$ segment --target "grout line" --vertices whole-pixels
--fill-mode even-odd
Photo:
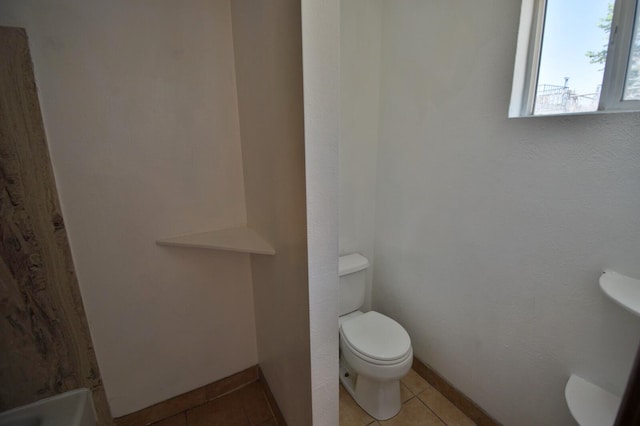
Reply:
[[[210,399],[207,399],[203,402],[199,404],[193,406],[183,411],[185,417],[187,416],[187,412],[203,406],[208,404],[216,400],[229,395],[232,393],[237,391],[255,382],[254,381],[239,386],[223,394],[217,396]],[[158,420],[149,425],[150,426],[154,423],[165,420],[174,416],[172,414],[171,416]],[[174,415],[180,414],[179,412]],[[244,407],[243,410],[244,413]]]
[[[412,368],[415,371],[423,378],[437,391],[457,408],[469,419],[477,425],[492,426],[501,426],[501,424],[494,419],[481,407],[471,399],[451,384],[431,367],[424,363],[414,356]]]
[[[271,414],[272,419],[275,420],[276,425],[280,425],[276,418],[271,402],[270,402],[268,397],[264,388],[264,383],[263,383],[259,381],[261,385],[261,389],[263,396],[265,399],[269,408],[269,410]]]
[[[232,390],[225,393],[217,396],[211,399],[207,399],[202,403],[191,407],[178,413],[169,416],[155,421],[146,425],[152,426],[156,423],[163,421],[180,414],[184,414],[186,426],[189,426],[187,412],[208,404],[214,401],[237,391],[251,384],[256,382],[257,380],[252,382],[241,385],[237,387]],[[243,414],[247,417],[247,421],[249,421],[246,411],[243,406]],[[271,406],[272,405],[268,404],[270,409],[271,411]]]
[[[401,381],[401,386],[405,386],[403,387],[408,390],[411,395],[412,396],[405,401],[403,402],[402,403],[403,406],[411,400],[417,396],[417,394],[415,393],[407,386]]]
[[[448,426],[448,424],[436,411],[431,408],[428,404],[418,397],[417,399],[430,411],[445,425]]]
[[[244,415],[246,422],[246,424],[251,425],[251,422],[245,408],[244,409],[244,404],[242,404],[242,411]],[[187,426],[189,426],[188,424]]]
[[[263,373],[259,365],[258,368],[258,381],[262,384],[264,392],[273,414],[277,425],[280,426],[287,426],[286,420],[283,415],[273,394],[270,388],[267,380]]]

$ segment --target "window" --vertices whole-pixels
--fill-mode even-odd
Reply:
[[[514,117],[620,111],[640,111],[640,0],[523,0],[509,116]]]

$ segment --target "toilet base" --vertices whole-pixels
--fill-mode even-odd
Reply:
[[[386,420],[394,416],[399,412],[401,407],[400,386],[400,379],[382,381],[374,380],[354,372],[350,367],[344,358],[341,352],[339,363],[340,381],[359,406],[365,410],[369,415],[378,420]]]

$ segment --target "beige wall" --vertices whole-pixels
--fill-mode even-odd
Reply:
[[[112,412],[117,417],[221,378],[257,363],[257,356],[249,255],[160,247],[153,243],[157,238],[244,223],[246,219],[236,94],[229,1],[192,1],[188,7],[176,1],[129,1],[87,2],[76,0],[53,2],[11,0],[0,2],[0,24],[26,27],[30,42],[52,161],[88,321]],[[291,240],[276,239],[276,248],[283,252],[282,262],[306,260],[298,231],[304,225],[287,219],[277,231],[286,236],[290,225],[296,230]],[[295,301],[306,298],[303,266],[281,291]],[[305,364],[307,345],[287,345],[296,372]],[[297,176],[301,174],[301,138],[295,160],[285,157],[273,161],[292,162]],[[304,340],[301,326],[297,333],[282,332],[273,339]],[[279,323],[297,322],[307,308],[301,306]],[[302,196],[303,178],[289,184],[297,202]],[[273,387],[281,392],[287,381],[282,380]],[[265,366],[274,364],[267,351]],[[274,369],[266,369],[272,377]]]
[[[598,277],[605,267],[640,278],[640,117],[639,113],[520,119],[507,119],[520,7],[519,1],[497,0],[488,2],[396,0],[383,2],[380,143],[378,154],[375,256],[373,306],[403,323],[411,336],[415,355],[429,364],[501,422],[508,425],[572,425],[563,392],[568,376],[573,373],[613,391],[622,392],[640,336],[640,320],[607,299],[598,287]]]
[[[309,312],[305,207],[305,189],[300,2],[295,0],[281,0],[270,2],[251,0],[233,0],[232,13],[236,66],[248,224],[272,243],[276,251],[275,257],[254,255],[251,260],[259,363],[289,425],[311,425],[311,401],[309,335]]]

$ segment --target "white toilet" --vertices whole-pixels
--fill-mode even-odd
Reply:
[[[405,329],[394,320],[375,311],[364,313],[359,310],[364,302],[366,283],[366,270],[369,265],[368,259],[357,253],[339,257],[340,291],[339,289],[340,381],[353,398],[369,415],[379,420],[386,420],[397,414],[401,408],[400,387],[400,380],[411,368],[413,355],[410,338]]]

